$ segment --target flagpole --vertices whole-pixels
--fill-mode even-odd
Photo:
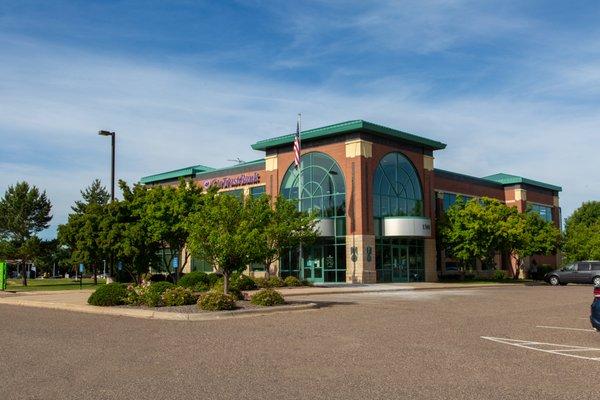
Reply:
[[[301,113],[298,113],[297,118],[297,130],[299,146],[299,155],[300,161],[297,166],[298,174],[298,211],[302,213],[302,193],[303,187],[302,164],[302,157],[301,142]],[[300,280],[304,280],[304,271],[303,248],[302,243],[300,243],[299,248],[299,276]]]

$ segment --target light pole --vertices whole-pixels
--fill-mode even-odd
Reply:
[[[97,133],[102,136],[111,136],[111,204],[115,199],[115,132],[112,132],[104,130],[101,130]],[[114,269],[114,259],[112,255],[110,255],[110,275],[112,276]],[[112,278],[107,278],[105,272],[105,283],[112,283]],[[106,267],[106,261],[104,261],[104,267]]]
[[[111,202],[113,202],[115,198],[115,132],[112,132],[104,130],[101,130],[97,133],[102,136],[111,136]]]

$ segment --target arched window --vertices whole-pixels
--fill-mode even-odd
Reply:
[[[380,162],[375,172],[373,187],[373,199],[374,217],[379,218],[391,216],[423,216],[423,195],[420,180],[417,172],[412,163],[402,154],[398,152],[394,152],[386,155]]]
[[[337,162],[326,154],[318,152],[311,152],[301,156],[302,176],[302,193],[300,199],[298,195],[299,185],[299,174],[294,164],[289,167],[283,179],[281,187],[281,194],[286,198],[301,201],[301,211],[316,212],[318,217],[327,218],[339,218],[345,216],[345,183],[343,174]]]

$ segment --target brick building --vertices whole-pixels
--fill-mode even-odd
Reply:
[[[464,198],[485,197],[496,198],[522,211],[538,212],[545,219],[560,225],[559,187],[514,175],[500,174],[480,178],[434,168],[434,153],[447,147],[444,143],[361,120],[354,120],[302,132],[302,193],[299,197],[299,173],[294,166],[293,133],[253,143],[252,148],[265,153],[263,158],[222,169],[215,169],[201,165],[144,177],[140,181],[145,184],[170,184],[181,178],[191,179],[204,187],[217,185],[221,191],[235,196],[278,195],[300,200],[302,209],[316,211],[319,216],[319,238],[315,244],[304,249],[301,261],[297,249],[292,250],[274,267],[282,276],[297,275],[317,283],[436,281],[441,274],[452,273],[457,267],[436,244],[436,218],[460,196]],[[535,256],[537,264],[558,265],[557,256]],[[199,260],[192,260],[187,269],[211,269]],[[497,268],[509,269],[509,258],[498,255]],[[482,275],[481,266],[475,266]]]

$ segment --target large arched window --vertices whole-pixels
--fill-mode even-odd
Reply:
[[[301,211],[316,212],[317,216],[324,218],[339,218],[345,216],[345,186],[343,173],[336,161],[324,153],[316,152],[310,152],[301,157],[302,175],[302,193],[300,199],[298,195],[299,187],[299,174],[294,164],[289,167],[282,181],[281,194],[286,198],[301,201]]]
[[[423,195],[420,180],[417,172],[412,163],[402,154],[398,152],[394,152],[386,155],[380,162],[375,172],[373,187],[373,199],[374,217],[379,218],[391,216],[423,216]]]

